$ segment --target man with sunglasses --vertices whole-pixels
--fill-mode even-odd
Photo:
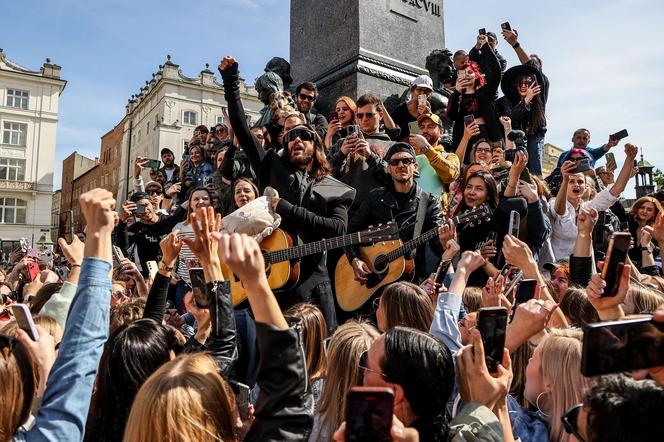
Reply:
[[[426,204],[425,216],[422,222],[421,233],[442,225],[442,220],[440,200],[437,196],[425,191],[415,183],[414,178],[417,167],[416,155],[414,150],[409,144],[400,142],[391,146],[385,156],[391,180],[386,186],[372,190],[357,211],[353,212],[348,228],[348,232],[356,232],[381,223],[396,222],[400,229],[398,234],[403,242],[413,239],[418,216],[418,209],[420,204]],[[348,259],[352,266],[357,281],[365,282],[370,272],[368,265],[359,258],[358,247],[349,247],[345,249]],[[424,245],[418,248],[415,260],[416,280],[423,280],[428,276],[424,263]],[[442,252],[441,237],[436,237],[428,243],[436,256],[440,257]]]
[[[380,123],[384,116],[389,117],[388,113],[384,111],[383,105],[378,95],[370,92],[361,96],[357,101],[356,126],[350,126],[355,128],[359,126],[360,132],[354,132],[336,142],[329,151],[327,158],[332,167],[334,176],[341,181],[356,189],[357,193],[351,211],[357,210],[371,190],[385,185],[389,179],[386,170],[386,164],[382,159],[385,154],[394,143],[391,139],[389,134],[380,130]]]
[[[296,91],[296,103],[299,111],[306,116],[308,124],[312,125],[321,138],[324,139],[327,132],[328,123],[325,117],[314,108],[314,104],[318,97],[318,93],[317,86],[311,82],[304,82],[297,86]]]
[[[284,150],[279,154],[273,149],[265,149],[251,132],[247,124],[239,93],[239,77],[238,64],[232,56],[222,58],[219,68],[223,81],[230,122],[237,138],[258,177],[258,185],[261,191],[271,186],[279,195],[272,197],[272,208],[283,218],[280,227],[288,233],[296,244],[304,244],[345,234],[349,209],[355,196],[355,190],[330,176],[322,139],[311,125],[299,124],[290,128],[287,117],[283,139]],[[295,288],[280,293],[277,297],[283,309],[302,301],[312,301],[321,308],[330,332],[336,328],[336,316],[332,289],[326,263],[326,253],[320,253],[301,260],[299,283]],[[304,87],[297,90],[306,93],[313,89]]]

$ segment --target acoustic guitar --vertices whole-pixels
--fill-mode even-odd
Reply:
[[[299,279],[300,267],[299,258],[355,244],[369,244],[379,241],[386,241],[398,237],[398,229],[395,223],[388,223],[362,231],[333,238],[295,246],[290,235],[281,229],[277,229],[269,236],[263,239],[260,245],[266,266],[266,273],[270,287],[274,290],[287,290],[294,287]],[[235,307],[247,298],[246,292],[242,282],[223,261],[221,265],[224,277],[230,281],[232,302]]]
[[[342,256],[335,267],[335,288],[337,300],[341,308],[346,311],[353,311],[359,308],[377,292],[383,286],[402,279],[411,279],[414,274],[414,260],[405,258],[410,255],[413,250],[438,236],[438,226],[404,243],[399,239],[384,241],[360,249],[358,257],[365,262],[371,271],[367,277],[367,281],[363,283],[355,280],[355,274],[347,256]],[[452,218],[450,222],[459,226],[465,224],[478,224],[489,219],[492,213],[490,208],[486,203]]]

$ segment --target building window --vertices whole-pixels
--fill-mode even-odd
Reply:
[[[26,162],[22,159],[16,159],[0,158],[0,180],[21,181],[25,181],[25,166]]]
[[[197,116],[196,112],[190,111],[184,111],[183,116],[183,123],[185,124],[194,125],[198,124],[196,123]]]
[[[3,129],[3,143],[6,144],[20,146],[26,146],[27,124],[8,122],[4,122]]]
[[[11,224],[26,224],[26,208],[27,204],[26,201],[16,198],[0,198],[0,223]]]
[[[222,124],[226,125],[226,123],[225,119],[223,115],[218,115],[216,118],[216,124]]]
[[[24,109],[28,109],[29,92],[20,90],[7,89],[7,96],[6,105],[9,107],[19,108]]]

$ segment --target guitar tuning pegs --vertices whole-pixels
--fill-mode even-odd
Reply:
[[[375,226],[371,225],[368,225],[370,226],[367,228],[371,229]]]

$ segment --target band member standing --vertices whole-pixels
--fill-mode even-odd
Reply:
[[[224,86],[230,121],[239,143],[243,147],[252,166],[257,173],[261,191],[269,186],[277,190],[280,198],[273,198],[273,208],[282,218],[281,228],[291,235],[297,243],[307,243],[345,234],[348,220],[348,210],[355,196],[355,190],[330,176],[322,140],[311,126],[295,117],[286,118],[284,130],[283,151],[279,154],[273,149],[265,150],[249,130],[239,95],[239,76],[238,65],[234,57],[224,57],[219,66]],[[318,305],[324,314],[329,332],[336,328],[336,319],[332,289],[325,261],[325,253],[304,258],[301,263],[300,282],[294,289],[279,294],[278,298],[282,309],[299,302],[310,301]]]

